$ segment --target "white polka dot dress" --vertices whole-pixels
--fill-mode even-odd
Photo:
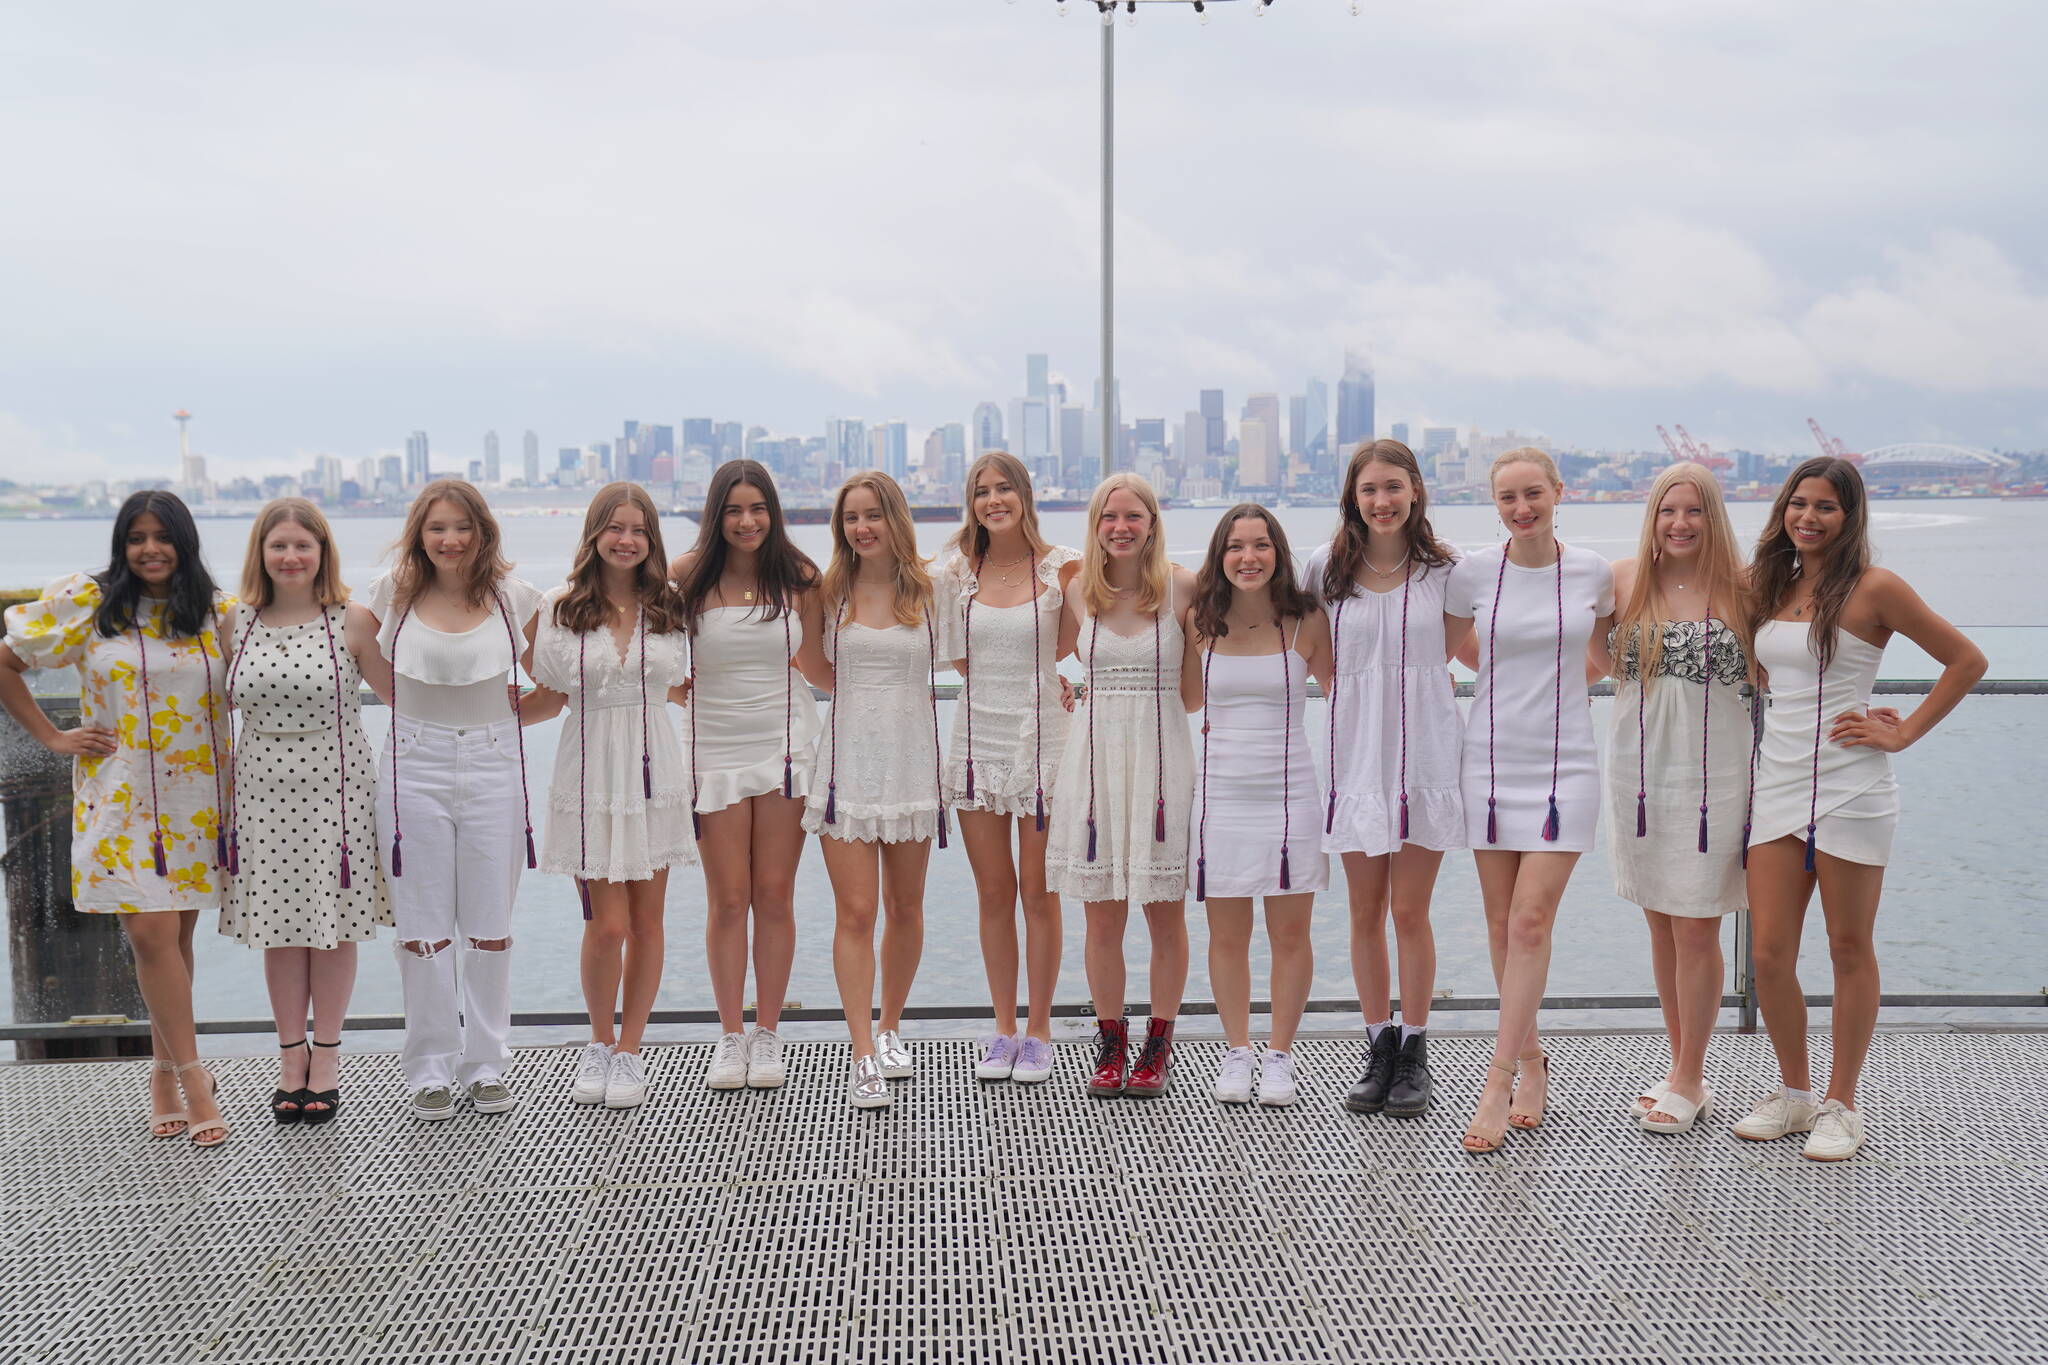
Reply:
[[[359,716],[360,675],[343,639],[344,607],[327,608],[334,650],[320,618],[284,628],[240,622],[248,634],[234,663],[232,699],[241,716],[233,820],[238,868],[227,889],[219,930],[251,948],[326,948],[374,937],[377,926],[394,923],[374,829],[375,772]],[[344,890],[339,877],[345,804],[351,885]],[[337,670],[341,710],[337,726]]]

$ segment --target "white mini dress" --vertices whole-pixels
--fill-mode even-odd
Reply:
[[[1321,845],[1322,794],[1306,724],[1308,666],[1296,649],[1297,622],[1282,652],[1245,656],[1204,651],[1204,708],[1196,749],[1197,777],[1193,815],[1196,867],[1191,884],[1203,898],[1271,897],[1322,891],[1329,883],[1329,860]]]
[[[779,791],[800,800],[808,793],[814,745],[822,724],[810,687],[790,662],[805,643],[802,615],[793,609],[768,617],[759,603],[699,609],[692,625],[692,696],[686,712],[685,732],[698,812],[708,815],[755,796]]]
[[[1844,747],[1826,738],[1835,717],[1848,710],[1867,710],[1883,650],[1841,629],[1837,630],[1834,655],[1823,680],[1807,622],[1770,620],[1759,626],[1755,643],[1758,662],[1767,675],[1769,696],[1758,759],[1755,802],[1750,841],[1752,847],[1792,834],[1804,838],[1811,823],[1817,850],[1851,862],[1881,866],[1887,864],[1899,813],[1899,798],[1889,754],[1867,746]]]
[[[835,670],[835,686],[823,734],[816,748],[802,827],[811,833],[844,841],[893,843],[931,840],[938,832],[941,807],[939,738],[933,696],[933,672],[937,656],[935,628],[928,622],[876,628],[845,620],[826,634],[826,653]]]

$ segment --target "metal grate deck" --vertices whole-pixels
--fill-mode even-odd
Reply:
[[[1216,1045],[1187,1044],[1175,1094],[1159,1102],[1089,1101],[1078,1089],[1082,1050],[1063,1046],[1060,1075],[1044,1086],[976,1085],[967,1042],[913,1042],[922,1071],[887,1112],[858,1114],[843,1104],[844,1045],[792,1044],[785,1091],[710,1093],[700,1084],[708,1046],[650,1048],[653,1099],[633,1113],[570,1106],[571,1050],[525,1050],[510,1078],[525,1102],[515,1114],[422,1126],[401,1114],[394,1056],[346,1059],[347,1114],[323,1130],[268,1123],[269,1059],[214,1062],[238,1129],[220,1152],[145,1137],[141,1063],[0,1066],[0,1362],[363,1362],[633,1365],[656,1362],[1570,1362],[2040,1362],[2048,1350],[2048,1034],[1885,1032],[1877,1037],[1865,1093],[1874,1139],[1860,1161],[1825,1167],[1799,1159],[1797,1141],[1752,1146],[1726,1135],[1767,1071],[1762,1037],[1717,1038],[1709,1070],[1723,1108],[1706,1130],[1678,1140],[1641,1136],[1620,1117],[1627,1097],[1660,1066],[1661,1039],[1638,1035],[1555,1037],[1552,1117],[1497,1157],[1471,1159],[1454,1146],[1487,1055],[1478,1038],[1435,1040],[1440,1108],[1418,1123],[1356,1118],[1336,1107],[1360,1052],[1355,1040],[1303,1041],[1304,1099],[1294,1110],[1221,1109],[1208,1098]]]

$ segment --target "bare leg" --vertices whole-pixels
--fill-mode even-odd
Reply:
[[[1672,1060],[1661,1083],[1668,1088],[1676,1078],[1678,1067],[1677,1059],[1682,1049],[1683,1028],[1676,973],[1676,960],[1671,917],[1652,909],[1644,908],[1652,955],[1653,976]],[[1653,1106],[1653,1102],[1638,1095],[1633,1103],[1637,1113],[1647,1113]]]
[[[1044,863],[1046,833],[1036,829],[1034,820],[1021,818],[1016,821],[1018,832],[1018,872],[1025,930],[1025,952],[1028,993],[1027,1034],[1049,1043],[1051,1036],[1051,1010],[1056,992],[1063,951],[1061,898],[1046,889]]]
[[[621,1022],[617,1045],[619,1051],[638,1053],[659,988],[665,953],[664,914],[668,868],[658,869],[650,879],[626,884],[626,930],[621,987]]]
[[[1314,965],[1309,928],[1314,899],[1313,893],[1264,898],[1264,908],[1267,934],[1271,953],[1271,1047],[1278,1052],[1290,1050],[1312,988]]]
[[[197,911],[165,911],[121,915],[120,919],[129,939],[139,987],[150,1012],[153,1032],[159,1033],[174,1065],[183,1065],[198,1059],[191,986],[191,935],[197,919]],[[220,1117],[210,1081],[193,1070],[178,1079],[187,1112],[194,1127]]]
[[[908,1000],[921,957],[924,934],[924,891],[932,841],[927,840],[881,845],[883,929],[880,960],[881,976],[880,1027],[886,1031],[900,1030],[902,1012]]]
[[[778,1028],[787,992],[796,945],[794,885],[806,838],[801,822],[804,802],[782,797],[778,791],[750,798],[748,804],[754,808],[751,874],[757,1023],[771,1032]]]
[[[1427,1027],[1436,978],[1436,952],[1430,915],[1433,892],[1444,853],[1408,843],[1391,856],[1391,875],[1388,895],[1399,953],[1400,1009],[1403,1024],[1417,1028]]]
[[[1123,947],[1128,911],[1127,903],[1120,901],[1084,902],[1085,933],[1084,966],[1097,1018],[1107,1020],[1122,1019],[1125,1007],[1126,971]]]
[[[278,1090],[292,1091],[309,1086],[309,1048],[298,1045],[305,1041],[308,1012],[312,997],[311,949],[295,947],[263,949],[264,976],[280,1047]]]
[[[1797,958],[1807,906],[1815,884],[1815,874],[1804,870],[1804,841],[1790,836],[1750,848],[1747,874],[1755,991],[1786,1088],[1812,1090],[1807,1040],[1807,1011],[1797,973]]]
[[[1391,1018],[1391,974],[1386,939],[1386,923],[1391,855],[1372,856],[1348,851],[1340,856],[1346,879],[1350,924],[1350,953],[1354,983],[1365,1023],[1372,1024]]]
[[[1721,918],[1665,917],[1674,948],[1675,997],[1666,1014],[1675,1016],[1674,1063],[1671,1078],[1674,1091],[1696,1104],[1705,1098],[1706,1089],[1703,1076],[1704,1058],[1718,1013],[1726,968],[1720,944]]]
[[[1170,1021],[1176,1018],[1184,994],[1190,959],[1184,900],[1147,903],[1144,908],[1151,940],[1149,975],[1150,1015],[1155,1018]]]
[[[1234,1048],[1250,1046],[1251,977],[1249,955],[1253,924],[1253,903],[1249,897],[1211,897],[1205,902],[1209,927],[1208,964],[1212,993],[1228,1044]]]
[[[332,949],[308,950],[310,991],[313,1021],[312,1037],[320,1042],[339,1043],[357,974],[358,948],[356,942],[340,942]],[[339,1088],[339,1049],[332,1047],[310,1048],[308,1087],[316,1092]]]
[[[1880,999],[1879,970],[1873,943],[1874,922],[1882,890],[1884,867],[1859,864],[1819,852],[1816,860],[1824,915],[1827,925],[1834,978],[1834,1003],[1831,1016],[1833,1049],[1830,1079],[1825,1098],[1837,1099],[1851,1109],[1856,1107],[1856,1090],[1878,1018]]]
[[[1011,817],[999,813],[960,810],[959,827],[977,889],[981,949],[997,1034],[1011,1036],[1016,1030],[1019,951],[1016,917],[1019,882],[1011,857],[1010,835]]]
[[[1522,854],[1509,914],[1506,964],[1503,972],[1501,1026],[1496,1046],[1496,1060],[1516,1058],[1526,1063],[1517,1089],[1510,1122],[1523,1115],[1539,1123],[1547,1104],[1548,1066],[1537,1035],[1537,1020],[1550,962],[1554,921],[1565,887],[1580,855],[1576,853],[1531,852]]]
[[[591,1039],[610,1047],[617,1041],[614,1029],[622,970],[621,955],[627,932],[628,890],[627,885],[595,879],[587,883],[592,917],[584,924],[580,957],[581,981],[591,1028]]]
[[[848,841],[825,835],[819,840],[835,899],[834,971],[855,1059],[875,1052],[873,1019],[876,964],[874,937],[880,890],[879,863],[876,844]]]
[[[754,896],[753,880],[754,800],[744,800],[718,811],[700,815],[701,833],[698,844],[706,887],[705,939],[708,970],[722,1033],[743,1032],[748,958],[748,916]]]

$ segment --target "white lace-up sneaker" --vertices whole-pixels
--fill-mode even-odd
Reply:
[[[1732,1130],[1735,1136],[1752,1141],[1773,1141],[1795,1132],[1807,1132],[1813,1129],[1819,1107],[1813,1104],[1792,1099],[1781,1085],[1777,1090],[1758,1103],[1749,1115],[1735,1125]]]
[[[747,1037],[740,1033],[726,1033],[718,1041],[706,1079],[706,1087],[717,1090],[739,1089],[747,1085],[748,1063]]]
[[[595,1105],[605,1100],[606,1084],[612,1057],[611,1045],[593,1041],[586,1044],[580,1053],[575,1077],[570,1094],[572,1102],[583,1105]]]
[[[1841,1161],[1853,1157],[1865,1142],[1866,1134],[1864,1122],[1860,1114],[1836,1099],[1827,1099],[1820,1105],[1802,1154],[1808,1159],[1819,1161]]]
[[[749,1088],[770,1089],[782,1087],[787,1079],[783,1041],[775,1031],[756,1026],[748,1038],[746,1083]]]
[[[1251,1102],[1253,1090],[1254,1055],[1249,1047],[1231,1047],[1224,1052],[1213,1090],[1214,1097],[1221,1103],[1244,1104]]]
[[[645,1101],[648,1089],[644,1061],[638,1053],[618,1052],[612,1056],[603,1097],[607,1109],[626,1109],[638,1107]]]
[[[1277,1051],[1269,1047],[1263,1051],[1260,1064],[1259,1103],[1264,1107],[1286,1107],[1295,1103],[1297,1096],[1297,1083],[1295,1063],[1290,1052]]]

